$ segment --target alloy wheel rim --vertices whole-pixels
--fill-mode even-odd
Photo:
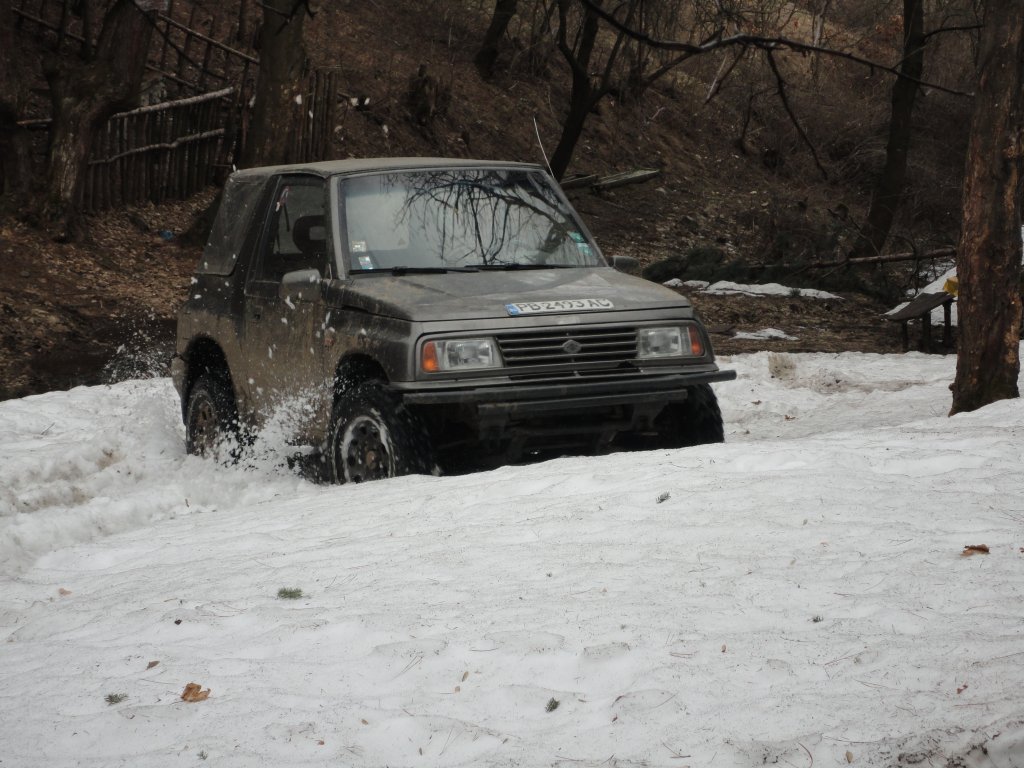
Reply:
[[[366,416],[357,418],[348,424],[343,433],[339,448],[344,481],[357,483],[390,477],[393,473],[390,443],[386,431],[378,421]]]
[[[194,411],[193,422],[194,446],[197,454],[204,457],[212,455],[216,451],[218,432],[218,419],[212,403],[207,399],[202,399]]]

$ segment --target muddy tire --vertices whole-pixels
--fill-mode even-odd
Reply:
[[[709,384],[701,384],[689,388],[688,398],[684,402],[668,404],[656,421],[659,446],[673,448],[724,442],[724,430],[721,412],[714,392]]]
[[[428,474],[436,472],[436,463],[432,446],[421,424],[399,399],[376,382],[366,382],[339,396],[334,406],[325,452],[332,480],[337,483],[356,483],[410,474]]]
[[[197,379],[190,390],[185,415],[186,439],[186,451],[192,455],[214,458],[222,463],[234,463],[239,458],[240,433],[237,409],[230,384],[225,378],[211,374],[204,374]]]

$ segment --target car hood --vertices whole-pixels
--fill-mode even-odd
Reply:
[[[506,305],[595,299],[611,302],[610,308],[589,311],[608,313],[656,308],[691,307],[686,298],[660,285],[604,267],[518,271],[450,272],[446,273],[395,276],[390,274],[357,275],[345,282],[340,301],[344,307],[411,321],[478,319],[507,317],[511,314]],[[573,313],[573,309],[564,309],[562,313]]]

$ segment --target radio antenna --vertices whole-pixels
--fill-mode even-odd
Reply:
[[[554,178],[554,175],[547,157],[540,135],[536,115],[534,115],[533,120],[537,141],[543,158],[550,175]]]

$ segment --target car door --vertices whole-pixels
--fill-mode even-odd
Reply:
[[[323,344],[316,341],[322,334],[325,311],[320,289],[320,281],[328,275],[329,262],[324,182],[318,176],[287,175],[277,180],[255,264],[246,283],[244,333],[247,385],[257,424],[264,426],[271,420],[289,432],[302,432],[311,399],[323,385]]]

